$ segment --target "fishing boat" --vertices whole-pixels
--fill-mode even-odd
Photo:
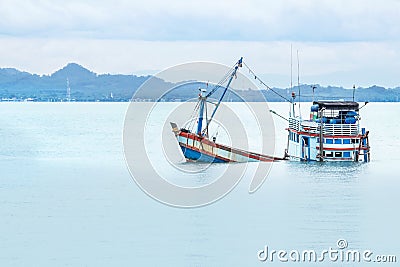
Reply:
[[[292,103],[288,121],[289,123],[288,131],[287,154],[290,160],[301,161],[360,161],[369,162],[370,158],[369,131],[361,127],[360,122],[360,109],[365,106],[367,102],[361,108],[358,103],[353,101],[335,100],[329,100],[313,101],[310,110],[310,115],[309,119],[302,119],[301,114],[295,114],[295,94],[293,91],[292,96]]]
[[[200,89],[196,108],[198,108],[197,127],[195,131],[187,128],[179,128],[175,122],[170,123],[185,158],[190,161],[211,162],[236,162],[265,161],[270,162],[278,160],[307,161],[359,161],[370,162],[369,131],[360,126],[360,111],[368,102],[361,107],[354,100],[354,90],[353,94],[353,101],[337,100],[327,100],[313,101],[310,111],[310,119],[303,119],[300,113],[300,98],[298,113],[294,111],[296,94],[292,92],[292,98],[288,99],[271,88],[265,83],[243,62],[241,58],[236,64],[229,75],[229,79],[209,119],[207,115],[207,100],[221,86],[217,86],[209,92],[205,89]],[[248,69],[250,74],[265,87],[286,101],[290,102],[291,106],[288,119],[271,110],[269,111],[288,121],[288,137],[284,157],[281,158],[247,151],[216,143],[215,137],[209,140],[208,129],[223,98],[238,70],[244,64]],[[299,86],[299,98],[300,96],[300,83]],[[205,127],[202,126],[205,120]]]
[[[236,77],[238,69],[242,67],[243,61],[242,63],[243,58],[240,59],[231,70],[228,76],[228,81],[226,86],[224,87],[220,97],[213,110],[210,117],[208,119],[207,104],[208,100],[221,86],[217,85],[209,92],[205,89],[199,89],[198,100],[195,109],[198,109],[198,113],[194,130],[187,128],[179,128],[177,124],[173,122],[170,123],[179,145],[187,161],[223,163],[230,162],[271,162],[276,160],[283,159],[272,156],[265,155],[231,147],[223,144],[217,144],[215,135],[210,141],[208,130],[211,123],[234,77]]]

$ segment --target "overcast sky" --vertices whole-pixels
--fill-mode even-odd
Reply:
[[[238,1],[234,0],[224,1],[158,1],[154,0],[134,1],[15,1],[1,0],[0,5],[0,67],[11,67],[39,74],[49,74],[71,62],[76,62],[98,73],[150,74],[180,63],[195,61],[210,61],[231,65],[241,56],[257,72],[263,75],[270,85],[285,87],[290,84],[290,47],[293,46],[294,54],[299,50],[300,60],[300,78],[302,82],[351,87],[354,83],[358,86],[382,85],[388,87],[400,87],[400,0],[324,0]]]

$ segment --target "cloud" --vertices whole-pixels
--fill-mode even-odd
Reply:
[[[2,40],[2,47],[0,54],[2,61],[2,67],[14,67],[31,72],[41,74],[50,74],[70,62],[76,62],[98,73],[106,73],[143,74],[145,70],[160,70],[182,63],[196,61],[208,61],[231,65],[242,55],[246,63],[254,69],[258,74],[263,76],[269,85],[284,87],[290,85],[290,45],[294,47],[294,58],[293,74],[297,75],[296,48],[300,52],[300,79],[302,83],[318,83],[322,85],[336,85],[350,87],[354,84],[358,86],[369,86],[375,84],[390,87],[395,87],[400,85],[398,74],[400,67],[400,42],[281,42],[206,41],[144,41],[128,40],[43,38],[30,39],[22,38],[10,38]]]
[[[326,0],[242,1],[237,0],[221,1],[204,0],[200,1],[157,1],[153,0],[139,1],[6,1],[0,3],[0,31],[3,35],[23,37],[48,37],[122,39],[160,41],[195,40],[286,41],[366,41],[400,40],[400,17],[397,12],[400,8],[400,1],[394,0],[379,1],[369,0],[342,0],[330,1]]]
[[[69,62],[77,62],[99,73],[142,73],[146,70],[159,70],[188,61],[211,61],[230,65],[241,56],[259,73],[264,75],[271,86],[286,86],[290,84],[290,45],[300,51],[301,77],[302,82],[340,85],[351,87],[353,83],[362,86],[375,84],[392,87],[400,85],[397,71],[400,67],[400,29],[400,0],[375,1],[371,0],[301,0],[264,1],[260,0],[241,1],[237,0],[223,1],[206,0],[198,1],[163,1],[157,0],[135,1],[81,1],[73,0],[65,1],[1,0],[0,5],[0,36],[2,67],[13,67],[41,74],[51,73]]]

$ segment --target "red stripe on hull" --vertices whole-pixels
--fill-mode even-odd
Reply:
[[[323,147],[323,150],[332,151],[358,151],[358,148],[335,148]],[[367,148],[365,147],[361,147],[361,150],[367,150]],[[316,149],[319,149],[319,146],[317,146]]]
[[[212,142],[206,138],[204,136],[203,138],[198,136],[198,135],[191,133],[180,132],[179,135],[186,138],[197,141],[201,143],[209,145],[215,148],[221,149],[225,151],[240,155],[244,157],[260,161],[267,162],[273,162],[274,160],[278,160],[278,158],[273,157],[260,154],[256,153],[249,152],[237,149],[227,146],[219,144]],[[204,150],[199,150],[198,148],[181,143],[179,143],[186,147],[208,155],[210,156],[217,157],[222,158],[220,159],[227,160],[231,161],[233,160],[227,159],[226,159],[217,155],[210,153]]]

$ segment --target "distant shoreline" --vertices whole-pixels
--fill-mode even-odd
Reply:
[[[128,103],[132,102],[137,103],[158,103],[156,102],[163,103],[181,103],[190,102],[195,103],[195,101],[153,101],[155,100],[147,101],[26,101],[22,100],[12,101],[1,101],[0,99],[0,103]],[[269,103],[290,103],[286,101],[247,101],[247,103],[260,103],[264,102]],[[399,103],[400,101],[367,101],[370,103]],[[228,102],[223,102],[226,103],[242,103],[245,101],[230,101]],[[312,103],[312,101],[299,101],[302,103]],[[355,101],[361,103],[366,101]],[[294,102],[298,103],[297,101]]]
[[[80,102],[129,102],[138,89],[150,79],[152,84],[151,91],[142,91],[137,101],[145,102],[154,101],[167,90],[177,85],[153,76],[144,76],[113,74],[97,74],[75,63],[69,63],[68,65],[50,75],[38,75],[9,68],[0,68],[0,102],[63,102],[67,101]],[[272,88],[268,90],[266,88],[234,90],[237,97],[253,102],[261,102],[266,99],[270,102],[280,102],[284,99],[290,100],[293,91],[296,95],[296,101],[300,98],[301,102],[310,102],[314,99],[341,99],[352,100],[354,91],[355,101],[362,102],[400,102],[400,86],[389,89],[374,85],[367,88],[346,89],[342,87],[301,84],[292,88]],[[163,97],[162,101],[171,102],[182,102],[197,96],[199,87],[208,86],[203,82],[193,81],[180,91],[174,91]],[[232,102],[241,102],[233,97]]]

